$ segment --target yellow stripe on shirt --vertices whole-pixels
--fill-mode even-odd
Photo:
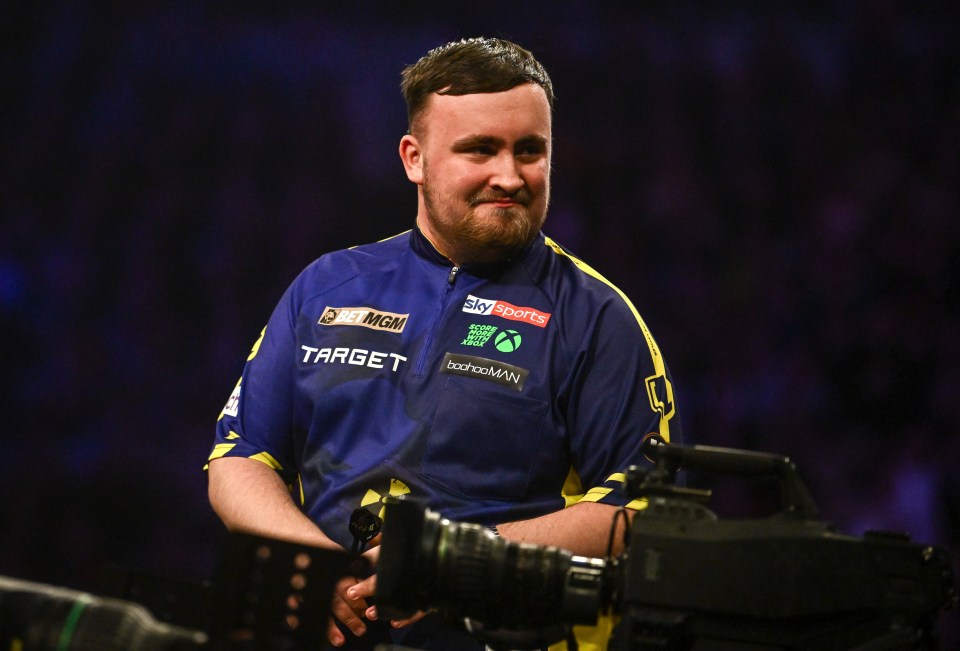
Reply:
[[[669,423],[675,412],[662,403],[658,404],[651,390],[653,384],[659,377],[664,379],[668,401],[673,406],[672,386],[666,379],[666,368],[660,350],[649,329],[631,301],[621,290],[586,263],[570,254],[549,237],[545,237],[545,242],[554,252],[571,260],[576,267],[588,275],[604,283],[616,292],[631,310],[645,338],[655,371],[655,376],[646,379],[647,387],[652,409],[661,413],[659,428],[659,434],[666,442],[670,442]]]

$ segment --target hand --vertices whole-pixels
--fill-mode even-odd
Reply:
[[[340,647],[347,641],[334,620],[340,620],[355,636],[362,636],[366,631],[366,625],[363,620],[366,611],[372,609],[361,594],[365,594],[368,589],[364,589],[360,592],[351,589],[366,582],[373,581],[376,577],[370,577],[359,582],[355,577],[344,577],[336,583],[331,607],[332,611],[332,616],[328,623],[328,640],[333,646]]]
[[[338,620],[343,624],[356,636],[362,636],[366,631],[366,625],[362,619],[366,618],[372,620],[376,619],[375,607],[369,605],[366,600],[375,594],[376,575],[374,574],[360,581],[356,577],[348,576],[341,579],[335,584],[332,606],[332,616],[328,624],[328,640],[333,646],[340,647],[347,641],[334,620]],[[375,569],[379,554],[379,547],[375,546],[363,554],[371,563],[371,567]],[[379,539],[374,541],[379,544]]]
[[[360,581],[353,577],[345,577],[336,584],[332,607],[333,615],[328,626],[328,639],[333,646],[342,646],[346,641],[344,636],[335,623],[334,618],[342,623],[356,636],[362,636],[366,631],[366,625],[363,620],[376,621],[378,617],[376,607],[368,604],[367,600],[375,595],[376,583],[376,573]],[[392,620],[390,623],[393,628],[402,628],[422,619],[428,613],[421,611],[408,618],[401,620]],[[375,568],[379,555],[379,547],[375,547],[362,554],[371,562],[371,566]]]

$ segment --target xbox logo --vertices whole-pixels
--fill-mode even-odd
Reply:
[[[504,330],[497,334],[495,341],[495,345],[498,350],[502,352],[512,352],[519,348],[521,341],[521,335],[515,330]]]

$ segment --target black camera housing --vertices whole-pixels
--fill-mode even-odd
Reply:
[[[787,457],[725,448],[660,446],[651,450],[656,463],[652,469],[629,468],[624,487],[631,498],[646,500],[646,507],[634,513],[623,553],[615,558],[589,559],[552,547],[521,544],[503,540],[479,525],[451,522],[409,500],[392,498],[387,503],[378,573],[379,609],[390,616],[402,616],[431,607],[452,618],[478,621],[488,639],[496,640],[498,630],[517,648],[515,631],[548,631],[554,642],[564,637],[572,623],[595,623],[600,614],[613,614],[620,619],[609,642],[610,651],[636,651],[642,649],[937,649],[936,621],[941,611],[958,603],[948,556],[943,549],[911,542],[907,535],[868,532],[863,538],[841,534],[817,519],[817,510],[793,463]],[[680,468],[744,477],[767,476],[779,481],[782,509],[767,519],[721,520],[706,505],[711,493],[675,485]]]

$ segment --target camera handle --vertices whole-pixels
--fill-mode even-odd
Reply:
[[[800,477],[794,462],[787,457],[774,454],[709,446],[685,446],[661,445],[649,449],[656,462],[654,470],[639,475],[633,466],[628,473],[627,492],[633,491],[637,497],[647,494],[684,492],[686,497],[696,496],[698,492],[669,484],[679,468],[735,476],[768,476],[778,479],[783,509],[779,515],[784,518],[800,520],[816,520],[818,510],[806,486]],[[708,492],[701,496],[710,497]]]

